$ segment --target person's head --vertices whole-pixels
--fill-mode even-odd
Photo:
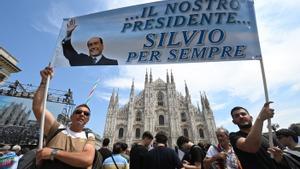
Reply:
[[[190,140],[186,137],[184,136],[180,136],[177,140],[177,145],[179,148],[179,149],[187,151],[187,149],[188,151],[190,147],[189,144]]]
[[[284,147],[288,146],[290,148],[294,148],[292,147],[298,143],[298,138],[296,134],[293,130],[287,129],[281,129],[277,131],[276,132],[276,136],[278,140]]]
[[[237,125],[241,129],[247,129],[252,127],[252,122],[253,118],[252,117],[249,113],[248,110],[242,107],[238,106],[235,107],[231,110],[232,122]]]
[[[289,129],[294,131],[298,137],[299,135],[300,137],[300,124],[299,123],[297,124],[291,124],[289,128]]]
[[[125,153],[128,148],[128,145],[126,143],[122,143],[121,146],[122,152]]]
[[[222,127],[218,127],[220,128],[217,128],[216,133],[217,139],[220,145],[221,144],[223,147],[229,145],[229,131],[226,129]]]
[[[82,105],[78,105],[73,112],[71,116],[71,128],[78,130],[78,129],[81,130],[83,129],[85,125],[89,120],[91,114],[90,109],[87,104],[80,104]]]
[[[103,42],[102,38],[98,37],[93,37],[89,39],[87,43],[87,46],[89,50],[89,55],[93,57],[101,55],[104,47],[103,46]]]
[[[0,147],[0,152],[2,155],[8,153],[6,152],[10,152],[9,151],[11,147],[12,146],[6,145],[2,145],[4,146]]]
[[[153,139],[153,136],[149,131],[145,131],[142,136],[142,139],[145,145],[145,146],[149,146],[151,143]]]
[[[103,147],[105,147],[109,145],[110,141],[110,139],[108,138],[104,138],[102,144]]]
[[[124,143],[120,142],[118,142],[114,144],[113,147],[113,154],[120,154],[122,151],[122,144]]]
[[[17,154],[19,155],[21,152],[21,146],[17,145],[15,145],[12,147],[12,151],[13,151]]]
[[[159,132],[155,135],[155,142],[158,144],[164,144],[166,146],[167,145],[167,141],[168,139],[166,133],[165,133],[161,131]]]

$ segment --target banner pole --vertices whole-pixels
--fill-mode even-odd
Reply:
[[[269,98],[268,93],[267,85],[265,73],[264,66],[262,58],[261,57],[260,62],[261,69],[263,82],[264,87],[265,99],[266,102],[269,102]],[[269,118],[268,121],[268,127],[267,125],[268,131],[269,143],[270,147],[273,147],[274,146],[273,141],[272,129],[271,124],[271,118]]]
[[[38,149],[42,149],[43,147],[44,131],[45,117],[46,107],[47,99],[49,84],[50,80],[50,76],[47,77],[47,79],[44,93],[43,104],[42,102],[43,106],[43,110],[40,121],[40,131],[39,142]]]
[[[43,104],[43,110],[40,121],[40,131],[39,142],[38,149],[42,149],[43,148],[44,132],[45,117],[47,101],[48,92],[50,80],[50,76],[48,76],[47,79],[45,88],[44,92],[44,96],[42,106]],[[53,64],[55,63],[55,55],[54,55],[51,60],[51,61],[48,65],[48,66],[53,68]],[[61,30],[58,37],[59,38],[61,33],[63,32]],[[62,26],[64,23],[65,22],[62,22]],[[57,40],[58,42],[58,39]]]

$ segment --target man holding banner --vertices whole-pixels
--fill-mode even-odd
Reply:
[[[64,168],[83,168],[87,169],[92,167],[95,154],[95,136],[91,133],[87,133],[84,131],[84,127],[89,120],[90,116],[90,109],[86,104],[82,104],[76,107],[70,118],[71,122],[70,126],[64,126],[57,122],[55,118],[51,112],[47,110],[45,112],[45,124],[44,131],[46,138],[46,146],[41,149],[37,151],[36,159],[37,163],[40,167],[44,169],[51,168],[57,168],[55,169]],[[33,105],[32,107],[36,118],[41,124],[42,122],[41,118],[44,108],[42,102],[45,95],[45,90],[47,78],[48,76],[52,77],[53,73],[53,69],[50,66],[40,72],[42,79],[39,87],[34,96],[33,101]]]
[[[240,131],[232,133],[230,133],[230,141],[232,146],[242,165],[242,169],[287,169],[289,168],[285,161],[283,157],[283,153],[281,149],[277,147],[270,147],[267,139],[262,133],[263,122],[268,119],[274,117],[274,109],[270,109],[270,102],[266,102],[263,107],[261,111],[252,126],[252,117],[246,109],[238,106],[233,108],[231,111],[232,120],[234,124],[238,125]],[[272,153],[273,159],[270,157]]]
[[[89,55],[84,54],[82,53],[78,54],[71,44],[71,37],[72,33],[75,29],[77,26],[73,17],[72,19],[70,19],[67,25],[67,31],[66,36],[62,42],[63,53],[66,58],[68,59],[71,66],[75,66],[94,65],[118,65],[118,61],[116,60],[111,59],[107,58],[102,54],[104,46],[103,45],[103,41],[101,37],[93,37],[88,40],[87,45],[89,51]]]

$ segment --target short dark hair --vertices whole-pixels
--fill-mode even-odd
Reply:
[[[168,139],[166,133],[161,131],[157,133],[155,137],[157,143],[159,143],[166,144]]]
[[[177,142],[177,146],[180,148],[182,148],[182,145],[189,142],[190,141],[187,137],[183,136],[179,136],[181,137],[178,137]]]
[[[294,123],[290,125],[289,129],[294,131],[297,135],[298,136],[300,136],[300,124],[299,123],[297,124]]]
[[[148,131],[145,131],[142,136],[142,139],[148,138],[149,139],[153,139],[153,135]]]
[[[89,111],[90,113],[90,109],[88,105],[86,104],[81,104],[77,106],[76,106],[73,112],[74,113],[78,108],[82,107],[86,107]]]
[[[235,106],[237,107],[232,108],[231,113],[232,118],[233,117],[233,113],[234,111],[242,109],[246,111],[247,113],[248,114],[249,114],[248,110],[246,108],[239,106]]]
[[[108,146],[110,142],[110,139],[108,138],[104,138],[102,144],[104,146]]]
[[[121,147],[122,151],[125,151],[128,147],[129,146],[125,143],[122,143]]]
[[[276,134],[277,138],[279,138],[283,136],[283,137],[287,137],[291,136],[296,143],[298,143],[298,138],[296,134],[293,130],[287,129],[281,129],[277,131],[276,130]]]
[[[122,144],[124,143],[118,142],[114,144],[113,147],[113,154],[120,154],[122,151]]]

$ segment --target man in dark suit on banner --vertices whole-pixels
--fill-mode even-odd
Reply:
[[[88,40],[87,45],[87,46],[89,50],[89,55],[81,53],[77,53],[77,52],[73,47],[71,43],[71,36],[77,25],[75,23],[75,19],[73,18],[71,19],[70,19],[67,25],[67,31],[66,36],[62,42],[63,53],[66,58],[68,59],[71,66],[75,66],[94,65],[118,65],[118,61],[113,59],[106,58],[102,53],[104,47],[103,46],[103,42],[102,38],[98,37],[93,37]]]

